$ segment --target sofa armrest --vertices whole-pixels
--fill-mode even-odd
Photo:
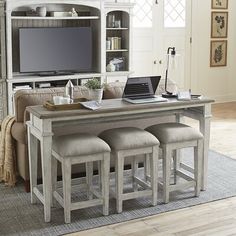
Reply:
[[[22,144],[26,144],[27,143],[27,139],[26,137],[27,133],[26,131],[26,127],[23,122],[15,122],[12,127],[11,130],[11,134],[14,139],[18,142]]]

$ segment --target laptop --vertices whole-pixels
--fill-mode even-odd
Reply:
[[[147,76],[143,77],[139,77],[129,78],[128,79],[125,86],[123,94],[122,99],[128,102],[135,104],[148,103],[159,102],[163,102],[167,101],[167,99],[160,96],[156,96],[155,93],[160,81],[161,77],[162,76]]]

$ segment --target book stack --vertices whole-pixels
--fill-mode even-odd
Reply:
[[[37,87],[42,88],[50,88],[51,87],[51,83],[41,83],[37,85],[39,86]]]
[[[29,90],[33,88],[29,85],[15,85],[13,89],[14,93],[15,92],[19,90]]]
[[[110,50],[117,50],[121,49],[121,37],[108,37],[108,41],[110,41]]]
[[[51,13],[50,11],[50,16],[55,17],[71,17],[72,16],[71,12],[67,12],[57,11],[52,11]]]

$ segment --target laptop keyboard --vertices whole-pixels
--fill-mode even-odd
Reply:
[[[142,99],[136,99],[124,98],[125,101],[136,104],[148,103],[159,102],[164,102],[169,100],[160,96],[156,96],[154,97]]]
[[[152,99],[156,97],[153,95],[149,96],[142,96],[128,97],[128,98],[133,100],[142,99]]]

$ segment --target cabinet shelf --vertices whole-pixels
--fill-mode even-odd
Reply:
[[[15,19],[18,20],[23,19],[27,20],[31,19],[36,20],[94,20],[99,19],[99,16],[85,16],[69,17],[60,17],[48,16],[44,17],[34,16],[12,16],[11,19]]]
[[[112,31],[115,30],[113,31],[124,30],[128,30],[128,28],[106,28],[106,30],[110,30]]]
[[[101,73],[76,73],[72,75],[51,76],[45,76],[41,77],[36,75],[28,75],[24,74],[14,73],[13,76],[13,78],[7,80],[7,82],[12,83],[18,83],[31,82],[35,82],[54,81],[64,80],[77,79],[86,79],[94,77],[101,77]]]
[[[107,71],[105,74],[107,78],[107,81],[126,81],[127,77],[130,73],[130,64],[131,66],[130,57],[130,44],[131,40],[130,38],[131,34],[130,23],[130,13],[121,9],[114,9],[109,7],[109,9],[107,12],[106,23],[107,21],[106,28],[106,38],[107,42],[106,59],[106,66],[113,60],[118,62],[115,63],[119,63],[115,66],[116,71],[112,72]],[[118,21],[117,27],[111,27],[115,25],[116,21]]]
[[[126,76],[131,74],[134,72],[128,71],[124,71],[126,70],[122,71],[120,71],[108,72],[104,73],[109,76],[118,76],[125,75]]]
[[[118,52],[128,52],[128,49],[119,49],[115,50],[106,50],[107,53]]]

